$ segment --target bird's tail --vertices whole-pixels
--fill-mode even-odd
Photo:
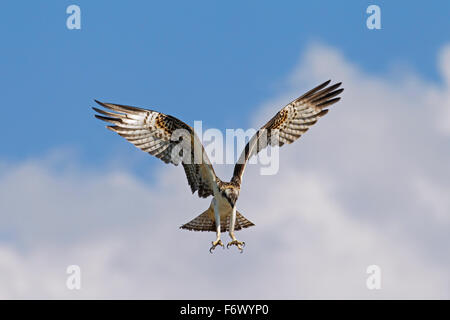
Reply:
[[[215,232],[216,228],[214,218],[214,210],[210,207],[201,214],[189,222],[185,224],[180,227],[182,229],[186,229],[192,231],[210,231]],[[237,211],[236,213],[235,230],[236,231],[253,226],[254,224]],[[221,219],[221,232],[225,232],[229,230],[230,216]]]

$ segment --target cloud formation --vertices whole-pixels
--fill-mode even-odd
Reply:
[[[182,170],[162,163],[156,167],[156,180],[150,183],[120,169],[95,170],[83,167],[63,155],[59,160],[37,159],[19,163],[2,163],[0,171],[0,298],[221,298],[225,299],[318,298],[450,298],[450,257],[447,252],[450,241],[450,174],[448,167],[450,156],[450,46],[445,46],[438,55],[438,65],[443,79],[442,84],[430,83],[412,74],[375,76],[365,72],[350,62],[336,49],[314,44],[301,57],[298,65],[287,79],[284,91],[260,107],[252,125],[259,127],[284,105],[304,91],[330,78],[344,83],[343,99],[314,127],[295,143],[280,149],[280,170],[276,176],[261,176],[258,166],[250,165],[245,174],[238,209],[257,226],[237,233],[237,238],[246,241],[247,246],[243,255],[236,250],[218,250],[211,256],[208,251],[213,234],[182,231],[176,228],[204,211],[210,201],[191,196]],[[82,272],[82,290],[73,292],[66,288],[66,267],[73,264],[80,265]],[[374,292],[366,288],[366,267],[373,264],[380,265],[382,272],[382,289]]]

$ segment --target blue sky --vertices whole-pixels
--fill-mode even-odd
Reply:
[[[71,1],[2,1],[0,16],[0,74],[2,130],[0,144],[0,298],[176,298],[180,299],[387,298],[450,298],[450,256],[446,255],[450,241],[450,148],[450,3],[446,1],[413,2],[407,1]],[[104,124],[93,117],[94,100],[151,108],[177,117],[191,125],[196,120],[203,120],[203,128],[248,128],[260,125],[290,100],[312,86],[330,78],[343,82],[342,100],[298,142],[280,149],[280,170],[273,176],[260,176],[258,165],[247,166],[237,209],[257,226],[239,233],[239,239],[247,242],[244,255],[232,250],[217,250],[212,257],[208,251],[215,234],[184,232],[177,228],[205,210],[210,200],[191,195],[182,170],[160,162],[104,128]],[[366,267],[375,264],[383,269],[383,289],[377,292],[366,289]],[[81,292],[66,289],[66,266],[74,264],[82,267],[83,283]],[[371,4],[380,5],[382,30],[366,29],[366,8]],[[73,4],[81,6],[81,30],[66,29],[66,8]],[[221,165],[214,169],[225,180]],[[239,270],[230,277],[216,276]]]
[[[283,90],[283,80],[298,61],[300,52],[313,42],[321,42],[339,49],[352,61],[363,69],[375,74],[385,72],[395,64],[416,71],[425,78],[436,82],[440,81],[435,62],[436,52],[449,38],[450,22],[446,13],[450,11],[450,2],[432,1],[424,5],[419,2],[401,1],[315,1],[311,2],[291,1],[276,2],[270,1],[134,1],[129,2],[111,1],[9,1],[3,3],[0,15],[2,44],[0,65],[2,96],[4,122],[0,157],[14,161],[42,154],[59,147],[74,149],[83,162],[102,164],[114,153],[134,149],[105,130],[92,116],[93,99],[153,108],[176,116],[191,124],[196,120],[203,120],[205,127],[227,128],[248,127],[250,115],[259,104]],[[374,2],[382,9],[382,30],[370,31],[365,27],[366,7]],[[66,7],[71,4],[79,4],[82,14],[82,30],[66,29]],[[149,160],[137,155],[137,165]]]

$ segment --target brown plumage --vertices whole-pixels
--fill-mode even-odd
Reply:
[[[281,146],[295,141],[328,112],[326,108],[341,100],[337,96],[344,90],[339,88],[341,83],[328,86],[331,81],[326,81],[288,104],[263,126],[256,133],[246,145],[237,162],[230,182],[224,182],[217,177],[211,164],[199,139],[192,128],[177,118],[156,111],[127,106],[96,101],[100,105],[111,111],[93,108],[98,113],[95,117],[109,123],[108,128],[126,139],[142,150],[160,159],[166,163],[171,163],[175,165],[182,163],[192,194],[196,191],[199,197],[213,196],[210,207],[196,218],[185,224],[180,228],[197,231],[213,231],[217,232],[217,238],[210,250],[214,249],[218,245],[223,245],[220,239],[220,232],[229,231],[232,241],[228,245],[236,245],[241,251],[243,243],[234,238],[234,231],[255,225],[236,210],[236,202],[239,196],[242,179],[246,164],[251,157],[268,146]]]
[[[232,180],[240,185],[245,167],[250,158],[269,145],[283,146],[285,143],[289,144],[295,141],[302,135],[322,117],[328,113],[328,109],[325,108],[339,101],[339,97],[333,98],[341,93],[345,89],[338,89],[342,83],[338,83],[328,87],[330,79],[289,103],[282,109],[259,130],[256,133],[247,144],[235,166]]]
[[[160,159],[166,163],[171,163],[175,165],[182,163],[189,184],[192,192],[198,191],[198,196],[205,198],[213,194],[212,182],[206,171],[210,172],[215,176],[214,170],[208,158],[200,141],[192,128],[188,125],[176,118],[159,112],[133,107],[102,102],[95,100],[98,104],[114,112],[110,112],[93,107],[93,109],[103,115],[95,115],[96,118],[111,123],[107,128],[119,134],[140,149]],[[195,151],[202,156],[195,157]]]
[[[216,229],[214,218],[214,209],[212,204],[208,209],[198,216],[189,222],[185,224],[180,227],[182,229],[186,229],[192,231],[210,231],[214,232]],[[237,211],[236,214],[236,220],[235,229],[236,231],[253,226],[254,224]],[[230,220],[231,216],[229,215],[225,217],[221,217],[221,232],[229,231]]]

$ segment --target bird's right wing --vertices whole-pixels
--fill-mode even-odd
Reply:
[[[329,111],[326,108],[340,100],[340,97],[335,97],[343,91],[343,89],[338,89],[342,83],[339,83],[329,86],[330,80],[307,92],[284,107],[260,129],[256,133],[247,144],[235,166],[232,180],[239,184],[241,183],[244,170],[247,163],[250,158],[269,145],[276,146],[281,146],[286,143],[289,144],[295,141]]]
[[[160,159],[166,163],[171,163],[175,165],[182,163],[192,192],[198,191],[198,197],[206,197],[213,195],[214,185],[216,182],[216,175],[208,157],[200,141],[192,128],[177,118],[155,111],[134,107],[100,102],[95,100],[98,104],[111,111],[101,110],[103,109],[93,108],[98,114],[94,116],[113,125],[107,125],[107,128],[119,134],[140,149]]]

